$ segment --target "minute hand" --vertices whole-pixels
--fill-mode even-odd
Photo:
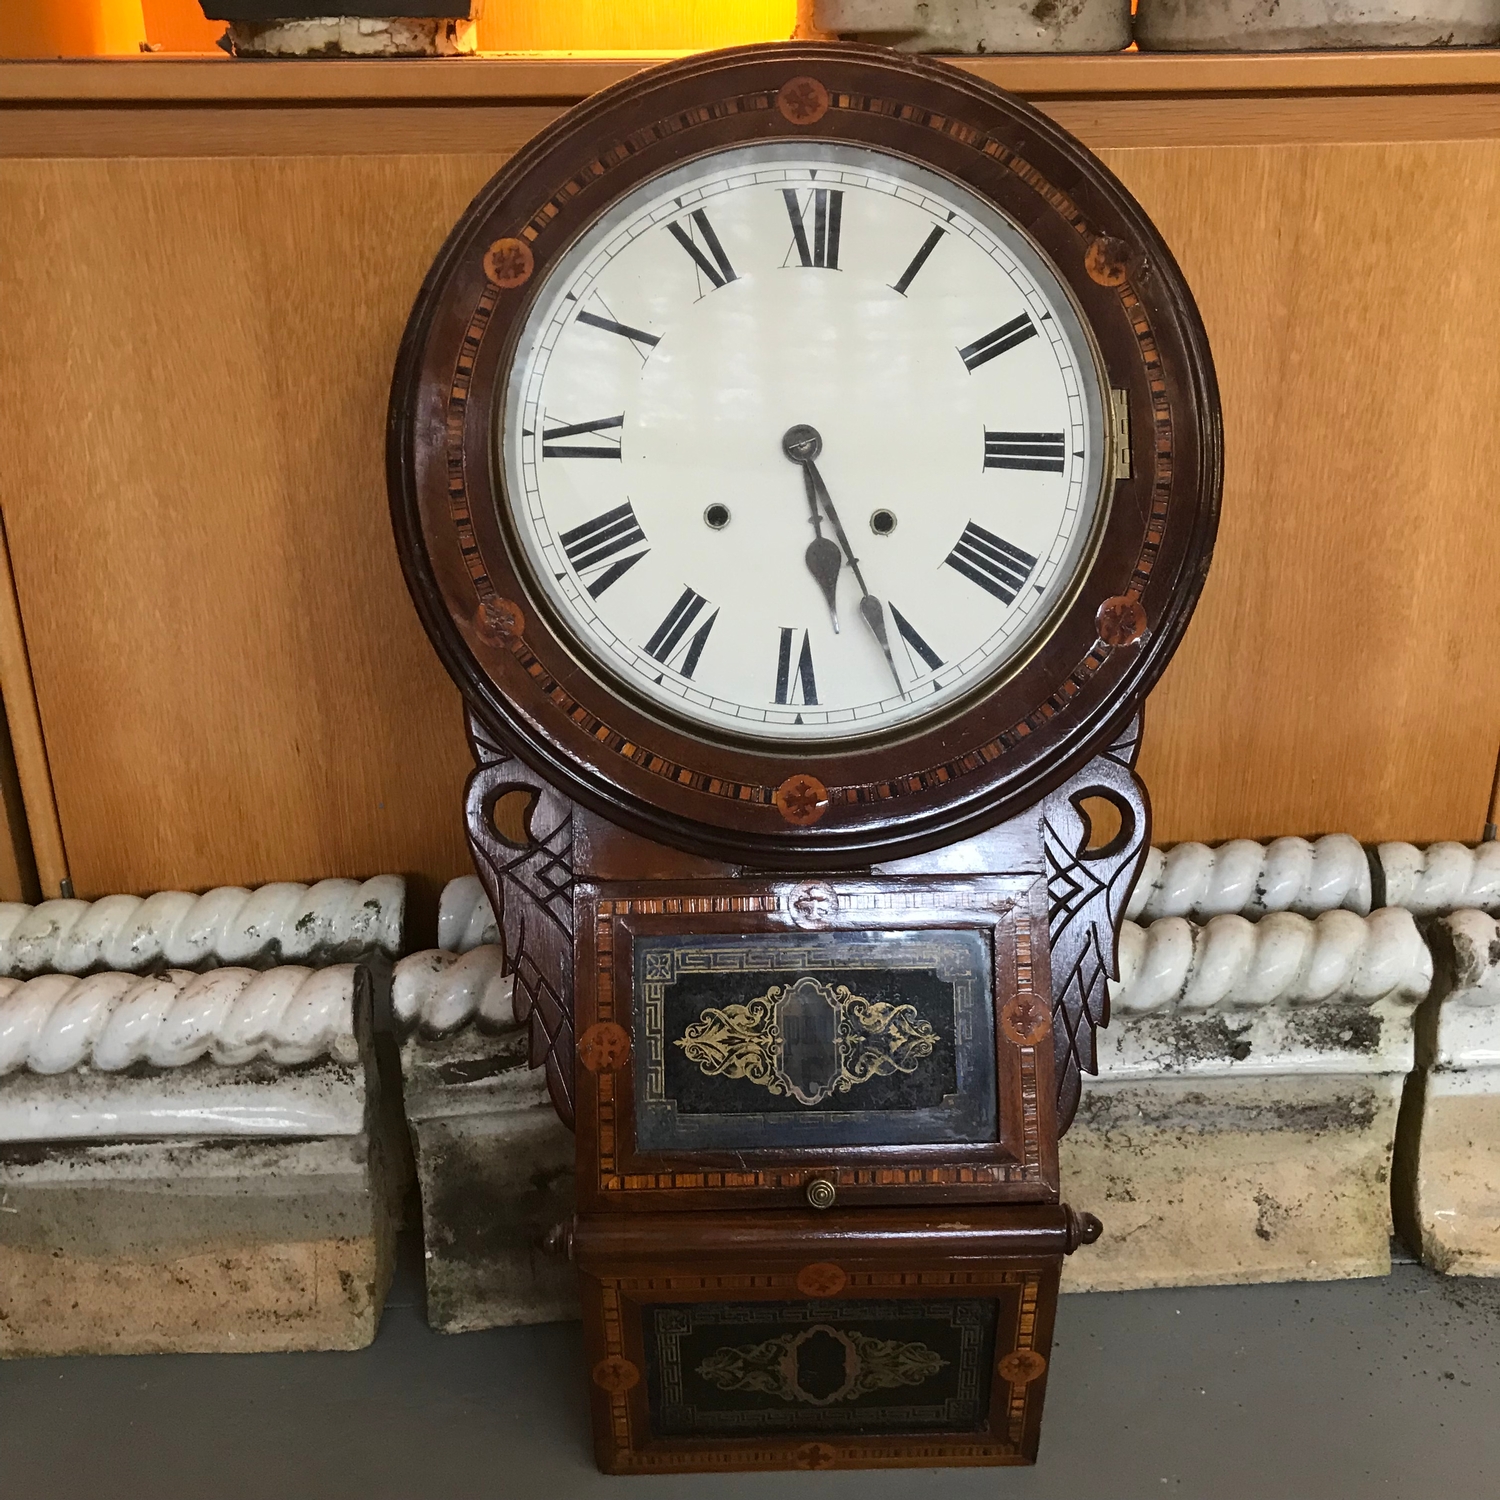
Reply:
[[[840,546],[861,591],[860,614],[880,646],[897,686],[903,697],[907,695],[896,667],[889,642],[882,603],[869,591],[836,509],[814,460],[810,458],[804,461],[806,472],[810,475],[824,510],[832,526]]]

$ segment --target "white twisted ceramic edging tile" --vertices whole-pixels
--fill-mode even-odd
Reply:
[[[470,875],[453,879],[446,884],[441,894],[438,921],[438,949],[463,954],[482,945],[498,944],[500,940],[498,925],[488,899],[477,876]]]
[[[197,896],[168,890],[144,898],[120,894],[95,901],[51,900],[34,907],[13,903],[0,903],[0,974],[15,976],[47,973],[82,974],[94,969],[139,972],[163,965],[180,968],[341,958],[378,949],[394,958],[401,950],[406,885],[400,876],[386,875],[367,880],[329,879],[310,885],[278,882],[255,889],[221,887]]]
[[[1446,1075],[1440,1083],[1445,1092],[1500,1093],[1500,921],[1481,910],[1453,912],[1439,921],[1434,943],[1446,957],[1448,973],[1443,974],[1448,986],[1437,1012],[1430,1057],[1433,1075]]]
[[[112,1140],[263,1136],[357,1136],[365,1127],[366,1087],[354,1012],[361,971],[353,964],[314,969],[294,965],[270,969],[222,968],[200,974],[176,969],[145,977],[111,972],[82,977],[52,974],[25,981],[0,978],[0,1141]]]
[[[262,971],[226,967],[199,974],[178,970],[143,977],[111,972],[81,978],[53,973],[25,981],[0,978],[0,1077],[24,1069],[46,1076],[85,1067],[114,1074],[140,1063],[159,1068],[180,1068],[204,1058],[223,1067],[241,1065],[263,1058],[282,1066],[299,1065],[326,1056],[351,1065],[359,1058],[353,1027],[354,966],[342,965],[316,970],[291,965]]]
[[[497,945],[483,945],[460,954],[440,950],[427,950],[410,955],[395,964],[391,1002],[399,1026],[431,1036],[448,1035],[475,1021],[489,1031],[515,1027],[512,976],[502,973],[503,950]]]
[[[1121,978],[1111,985],[1111,1006],[1122,1015],[1143,1014],[1170,1008],[1199,1013],[1214,1008],[1315,1004],[1339,998],[1366,1004],[1389,998],[1412,1006],[1425,997],[1432,983],[1432,959],[1410,912],[1389,906],[1365,917],[1343,910],[1324,911],[1313,920],[1288,912],[1271,913],[1255,923],[1236,915],[1220,915],[1200,927],[1180,917],[1163,918],[1144,927],[1129,920],[1123,924],[1120,945]]]
[[[1200,920],[1231,913],[1257,917],[1273,912],[1291,911],[1306,916],[1340,907],[1364,915],[1371,909],[1371,881],[1368,857],[1362,845],[1349,835],[1327,835],[1314,841],[1293,837],[1280,838],[1264,845],[1251,840],[1234,840],[1216,847],[1190,842],[1150,851],[1127,910],[1128,919],[1152,921],[1165,917],[1191,917]]]
[[[1423,848],[1404,843],[1382,843],[1376,853],[1384,874],[1386,905],[1405,907],[1421,918],[1470,909],[1500,914],[1500,842],[1492,841],[1472,847],[1453,842],[1438,842]]]

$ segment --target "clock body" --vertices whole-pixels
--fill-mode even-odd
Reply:
[[[599,1460],[612,1472],[1028,1461],[1035,1456],[1060,1258],[1099,1230],[1062,1203],[1056,1154],[1107,1011],[1119,924],[1148,842],[1149,810],[1134,769],[1142,700],[1182,636],[1211,558],[1221,476],[1218,405],[1207,341],[1180,272],[1141,208],[1089,152],[1028,106],[947,66],[860,46],[785,44],[706,55],[652,70],[569,111],[479,193],[438,255],[412,313],[394,379],[387,446],[392,513],[402,564],[424,626],[467,702],[476,769],[465,795],[470,844],[502,927],[518,1005],[561,1116],[577,1129],[578,1219],[570,1231],[582,1280]]]

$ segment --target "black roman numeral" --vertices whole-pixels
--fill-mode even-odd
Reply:
[[[1036,335],[1038,330],[1028,314],[1024,313],[958,351],[970,373],[990,360],[1022,344]]]
[[[810,200],[813,216],[811,240],[798,190],[783,188],[783,195],[793,231],[795,247],[803,267],[838,269],[843,194],[842,190],[811,189]]]
[[[818,702],[809,634],[802,630],[802,643],[795,667],[793,665],[793,652],[797,630],[784,626],[780,632],[780,641],[775,702],[779,705],[786,705],[800,701],[803,705],[817,705]],[[801,695],[799,700],[797,694],[799,686]]]
[[[923,662],[929,671],[935,671],[943,665],[943,660],[923,638],[892,603],[889,607],[898,632],[907,647],[909,664],[915,669],[915,663],[910,660],[913,653]]]
[[[705,212],[700,209],[692,212],[690,218],[713,258],[712,263],[695,242],[689,229],[685,228],[682,221],[673,222],[666,227],[716,289],[738,278]]]
[[[716,609],[688,640],[683,649],[683,637],[707,605],[707,601],[689,587],[685,587],[681,595],[646,644],[645,649],[647,654],[664,665],[673,666],[673,659],[680,648],[685,650],[681,665],[673,668],[682,676],[691,679],[718,615]]]
[[[602,568],[598,576],[586,584],[587,593],[596,600],[650,550],[648,545],[623,558],[617,555],[647,541],[629,502],[560,534],[559,540],[569,561],[581,577],[587,572]]]
[[[643,352],[648,352],[660,342],[660,337],[619,322],[613,319],[584,310],[577,313],[577,322],[616,334],[629,340]]]
[[[905,296],[910,284],[921,270],[945,233],[945,229],[939,226],[933,228],[893,288],[898,294]]]
[[[970,521],[956,546],[944,562],[1006,604],[1010,604],[1037,563],[1037,558]]]
[[[621,439],[618,431],[622,429],[623,418],[623,414],[588,422],[543,428],[542,458],[588,458],[621,459]],[[581,445],[563,443],[559,440],[596,434],[605,440],[601,444]],[[610,438],[610,429],[616,429],[616,435]]]
[[[985,430],[984,468],[1045,472],[1063,474],[1065,466],[1065,439],[1063,433],[1029,433]]]

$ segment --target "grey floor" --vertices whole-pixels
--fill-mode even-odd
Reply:
[[[762,1497],[1058,1497],[1129,1500],[1168,1496],[1228,1500],[1490,1499],[1500,1495],[1500,1284],[1443,1279],[1409,1265],[1378,1281],[1127,1293],[1062,1299],[1039,1465],[1033,1470],[604,1479],[591,1466],[579,1329],[573,1324],[442,1337],[422,1321],[420,1264],[410,1243],[376,1344],[361,1353],[70,1359],[0,1363],[0,1498],[22,1500],[473,1500],[496,1496]]]

